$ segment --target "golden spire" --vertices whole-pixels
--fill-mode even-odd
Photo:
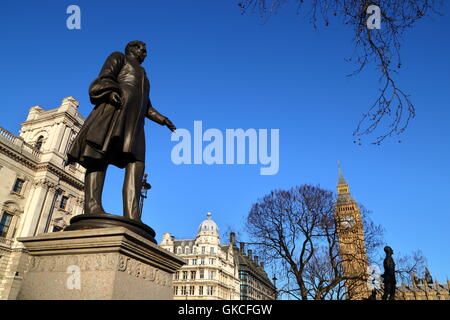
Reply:
[[[339,160],[338,161],[338,180],[337,185],[338,197],[338,201],[348,201],[352,200],[349,189],[348,184],[343,175],[341,168],[341,164]]]
[[[344,177],[341,169],[341,164],[339,159],[338,161],[338,183],[336,184],[341,185],[347,185],[347,183]]]

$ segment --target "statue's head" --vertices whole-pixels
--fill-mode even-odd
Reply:
[[[125,53],[126,55],[130,55],[134,57],[141,63],[144,61],[147,55],[146,45],[143,41],[135,40],[128,43],[125,49]]]
[[[385,245],[384,250],[387,255],[392,255],[394,253],[392,248],[388,246],[386,246]]]

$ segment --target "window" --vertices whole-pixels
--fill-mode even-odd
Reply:
[[[195,247],[194,246],[193,251],[194,254],[197,253],[197,247]]]
[[[190,252],[190,251],[189,247],[186,247],[185,250],[185,254],[189,254]]]
[[[191,271],[191,279],[196,279],[196,271]]]
[[[190,286],[189,290],[189,294],[192,295],[194,295],[194,289],[195,287],[194,286]]]
[[[204,271],[205,270],[201,269],[199,270],[200,274],[199,278],[202,279],[204,279]]]
[[[197,259],[192,259],[192,265],[196,265],[197,263]]]
[[[174,295],[178,295],[178,288],[176,285],[174,288]]]
[[[207,286],[207,295],[214,295],[214,286]]]
[[[214,253],[215,252],[214,247],[210,247],[210,253]]]
[[[247,273],[243,271],[240,271],[239,273],[240,279],[245,280],[247,279]]]
[[[66,209],[69,198],[66,196],[62,196],[60,204],[60,209],[66,210],[64,209]]]
[[[182,286],[181,289],[181,295],[187,295],[187,287],[186,286]]]
[[[188,272],[187,271],[183,271],[183,280],[186,280],[188,277]]]
[[[214,260],[216,259],[212,258],[209,258],[209,263],[210,265],[214,265]]]
[[[18,193],[16,194],[20,194],[24,183],[24,180],[17,178],[13,187],[13,192]]]
[[[6,237],[11,221],[13,216],[12,215],[5,212],[4,212],[1,217],[0,222],[0,237]]]
[[[206,248],[207,247],[203,246],[201,248],[201,253],[204,254],[205,254],[206,250]]]
[[[175,274],[175,280],[178,280],[179,278],[179,272],[178,270]]]
[[[205,259],[203,258],[201,258],[200,263],[200,265],[204,265],[205,263]]]
[[[181,254],[182,252],[182,251],[181,247],[178,247],[177,250],[177,254]]]
[[[38,150],[40,150],[42,146],[44,137],[42,136],[43,135],[39,136],[35,144],[35,148]]]
[[[203,286],[199,286],[199,295],[203,295]]]
[[[214,279],[215,275],[215,272],[213,271],[209,271],[208,274],[208,279],[210,280]]]

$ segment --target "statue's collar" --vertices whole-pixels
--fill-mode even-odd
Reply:
[[[137,59],[136,57],[130,54],[125,56],[127,57],[126,58],[131,61],[139,65],[141,65],[141,64]]]

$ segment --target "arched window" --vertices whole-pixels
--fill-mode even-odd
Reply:
[[[182,249],[183,248],[179,247],[177,249],[177,254],[181,254],[182,253]]]
[[[11,221],[13,217],[13,215],[9,213],[5,212],[3,212],[0,216],[0,237],[5,238],[7,237],[8,231],[10,227]]]
[[[185,250],[185,254],[190,254],[190,251],[189,247],[186,247]]]
[[[43,142],[44,137],[42,135],[40,136],[39,136],[35,144],[35,148],[38,150],[42,150],[41,149]]]
[[[15,227],[17,223],[19,216],[22,212],[19,206],[15,202],[11,201],[7,201],[1,206],[0,217],[0,237],[9,239],[14,237],[15,231]]]

